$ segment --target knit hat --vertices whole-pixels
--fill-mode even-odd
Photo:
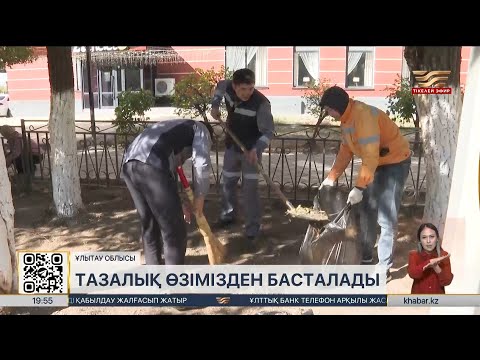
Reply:
[[[327,106],[337,111],[342,115],[345,111],[348,105],[349,101],[349,96],[345,90],[337,86],[334,86],[327,89],[322,95],[320,103],[321,107]]]

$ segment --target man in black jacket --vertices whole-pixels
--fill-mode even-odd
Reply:
[[[222,210],[220,218],[222,225],[228,225],[234,221],[237,203],[236,192],[236,186],[243,171],[243,193],[246,222],[245,232],[249,241],[248,245],[252,245],[260,230],[262,213],[258,188],[258,174],[255,163],[261,161],[262,153],[268,146],[274,135],[274,124],[269,100],[255,88],[255,74],[248,68],[235,71],[232,80],[225,80],[218,83],[212,101],[211,115],[216,121],[220,119],[219,105],[224,97],[228,114],[226,122],[228,127],[239,139],[248,151],[244,154],[227,133],[226,138],[226,146],[223,165],[223,191]]]

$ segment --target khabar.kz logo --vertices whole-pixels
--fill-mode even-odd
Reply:
[[[445,87],[447,81],[451,71],[435,71],[417,70],[413,72],[418,87],[412,88],[412,94],[451,94],[451,88]]]

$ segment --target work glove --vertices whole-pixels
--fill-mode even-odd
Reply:
[[[334,186],[335,182],[335,181],[328,178],[328,177],[326,178],[325,178],[321,184],[320,188],[318,189],[320,190],[325,186]]]
[[[354,187],[350,192],[348,196],[347,204],[349,203],[352,205],[354,205],[360,202],[363,198],[363,190],[357,187]]]

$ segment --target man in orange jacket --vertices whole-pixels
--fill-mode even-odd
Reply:
[[[345,90],[337,86],[326,89],[321,99],[321,106],[326,110],[328,114],[341,122],[342,142],[333,167],[321,186],[333,186],[338,177],[342,174],[352,159],[354,155],[361,159],[362,163],[355,186],[350,192],[347,201],[353,205],[360,203],[361,208],[360,217],[363,254],[362,255],[362,264],[373,264],[373,253],[376,237],[376,229],[377,221],[381,229],[380,237],[378,241],[378,257],[380,265],[385,265],[387,269],[387,280],[390,276],[390,271],[394,241],[397,232],[398,214],[400,206],[405,182],[407,178],[411,163],[411,153],[407,139],[401,134],[399,128],[382,110],[359,101],[351,99]]]

